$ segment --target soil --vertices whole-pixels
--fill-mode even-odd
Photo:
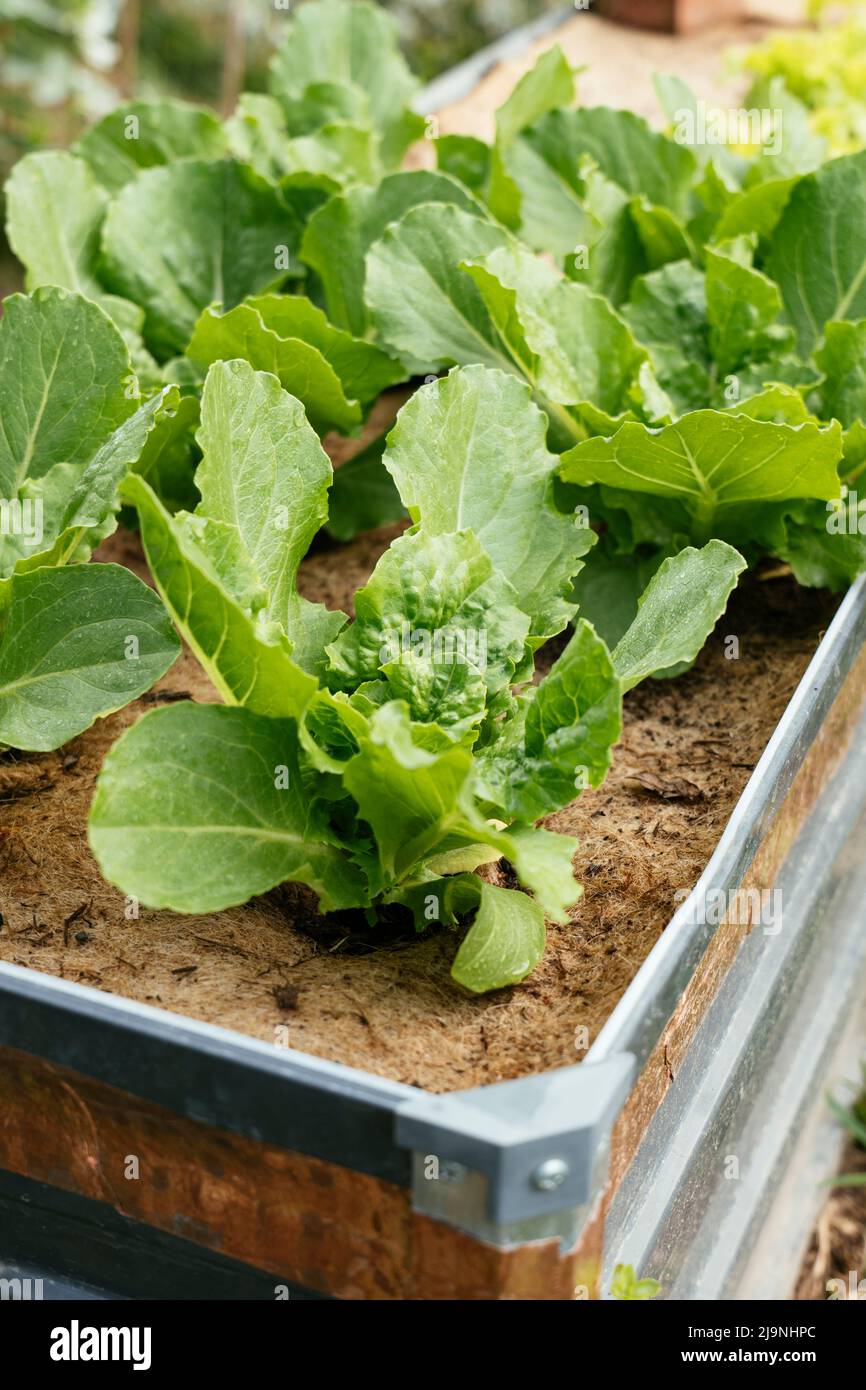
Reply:
[[[699,877],[754,766],[832,615],[834,600],[780,576],[745,580],[693,671],[675,682],[651,682],[627,696],[624,736],[608,781],[545,823],[580,838],[575,870],[586,889],[569,925],[551,927],[544,961],[527,982],[480,999],[463,993],[448,976],[458,937],[444,929],[418,940],[398,922],[358,935],[340,919],[321,919],[307,890],[286,887],[218,915],[184,916],[143,908],[130,920],[123,895],[103,882],[86,843],[86,816],[103,756],[118,734],[155,702],[215,696],[192,656],[185,652],[154,691],[52,754],[6,754],[0,757],[0,958],[435,1091],[455,1090],[525,1075],[579,1060],[666,925],[678,896]],[[350,612],[352,595],[398,528],[391,526],[342,547],[321,545],[303,564],[302,586],[307,595]],[[136,536],[119,531],[98,557],[120,560],[145,573]],[[727,660],[725,637],[739,639],[739,657]]]

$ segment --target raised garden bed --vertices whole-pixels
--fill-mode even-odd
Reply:
[[[670,1297],[730,1296],[748,1280],[760,1223],[769,1220],[820,1063],[834,1055],[833,1025],[815,1006],[833,979],[840,1000],[858,989],[865,962],[844,894],[853,892],[849,840],[862,810],[859,752],[866,673],[859,655],[866,617],[862,580],[842,599],[796,585],[788,572],[766,561],[744,578],[694,668],[674,681],[653,681],[626,694],[624,733],[608,780],[544,822],[579,839],[584,895],[567,922],[549,925],[546,955],[526,983],[483,997],[459,992],[450,977],[455,936],[444,927],[419,940],[399,912],[360,930],[357,917],[318,915],[309,889],[287,884],[242,906],[184,916],[138,906],[104,882],[85,842],[85,819],[105,752],[145,709],[214,698],[214,689],[188,651],[151,691],[52,753],[4,753],[0,774],[5,859],[0,978],[0,1187],[13,1259],[45,1262],[56,1274],[128,1295],[270,1297],[277,1282],[297,1296],[355,1298],[568,1298],[605,1287],[618,1259],[661,1278]],[[321,538],[300,569],[302,596],[346,611],[400,524],[339,547]],[[711,891],[781,891],[786,905],[784,933],[747,914],[705,921],[695,912]],[[770,1138],[758,1143],[756,1103],[782,1046],[804,1036],[804,1010],[813,1026],[795,1078],[778,1062]],[[719,1146],[737,1142],[748,1175],[741,1198],[720,1220]],[[119,532],[97,554],[146,575],[137,539]],[[689,73],[717,51],[711,41],[671,52]],[[487,864],[481,876],[496,887],[514,887],[507,865]],[[578,49],[581,16],[562,32],[566,50]],[[566,642],[560,637],[539,661],[542,676]],[[142,1179],[124,1174],[130,1154],[138,1158]],[[443,134],[461,107],[439,114]]]

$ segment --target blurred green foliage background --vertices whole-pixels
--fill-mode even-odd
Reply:
[[[269,55],[280,39],[285,21],[299,0],[0,0],[0,185],[14,162],[30,149],[69,144],[84,127],[127,97],[176,96],[230,110],[239,91],[264,89]],[[387,0],[384,7],[394,15],[409,62],[423,80],[429,79],[501,35],[544,12],[562,7],[562,0]],[[15,272],[0,235],[0,296],[16,286]]]
[[[263,88],[267,62],[291,7],[283,0],[0,0],[0,168],[4,169],[26,149],[69,140],[88,122],[100,116],[122,97],[170,94],[223,107],[230,105],[237,90]],[[514,27],[559,6],[560,0],[388,0],[384,7],[394,14],[410,64],[423,79],[428,79]]]

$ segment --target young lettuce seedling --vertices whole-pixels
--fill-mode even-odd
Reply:
[[[169,514],[142,476],[128,478],[122,496],[137,507],[146,555],[165,603],[226,705],[179,704],[147,714],[119,740],[103,764],[90,818],[91,845],[106,877],[147,904],[187,912],[217,911],[290,880],[310,885],[324,911],[399,903],[412,908],[419,926],[474,917],[452,968],[456,980],[478,992],[524,979],[543,954],[546,917],[563,922],[581,893],[572,870],[575,841],[533,824],[604,778],[621,725],[621,691],[655,670],[694,658],[723,608],[745,562],[723,542],[684,551],[661,568],[644,596],[635,625],[613,655],[571,602],[572,583],[595,536],[555,504],[556,456],[547,450],[545,417],[515,376],[480,366],[458,369],[419,390],[404,407],[391,434],[385,461],[413,523],[392,543],[355,599],[355,621],[303,598],[297,586],[298,565],[326,516],[332,468],[300,404],[270,375],[236,359],[211,366],[203,390],[196,513]],[[574,619],[574,632],[542,681],[532,684],[536,653]],[[471,871],[504,855],[526,891],[495,887]]]

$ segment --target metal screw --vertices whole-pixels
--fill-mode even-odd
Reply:
[[[568,1175],[569,1171],[567,1163],[561,1159],[550,1159],[539,1164],[532,1174],[530,1180],[532,1186],[541,1192],[553,1191],[562,1185]]]

